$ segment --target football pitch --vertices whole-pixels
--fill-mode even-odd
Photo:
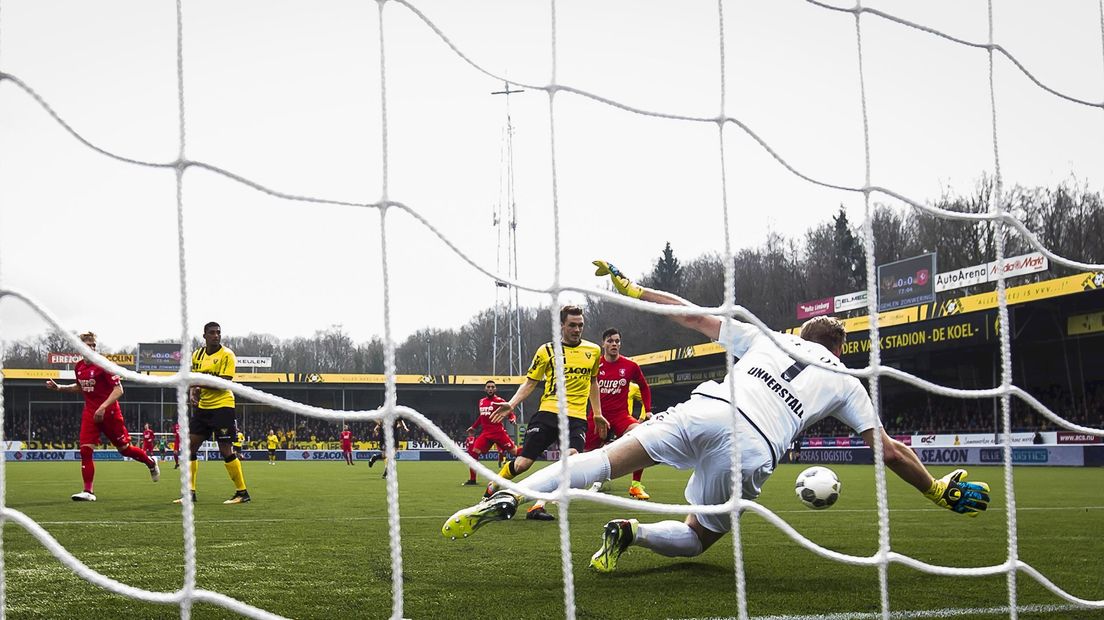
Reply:
[[[324,462],[245,463],[252,504],[222,505],[234,491],[220,462],[201,462],[196,517],[199,586],[291,618],[385,618],[390,615],[392,594],[385,483],[381,467]],[[478,500],[483,487],[460,486],[468,474],[460,463],[399,462],[405,618],[562,618],[564,614],[558,523],[518,520],[487,525],[468,540],[446,540],[439,531],[447,515]],[[80,489],[79,463],[8,463],[6,504],[31,516],[86,565],[121,582],[149,590],[174,591],[183,583],[182,528],[179,506],[171,503],[180,485],[170,462],[158,484],[151,483],[144,468],[133,463],[97,462],[96,503],[75,503],[68,496]],[[629,549],[612,575],[593,574],[586,565],[599,544],[602,525],[613,517],[666,518],[578,500],[571,505],[571,539],[578,618],[707,618],[737,615],[732,543],[730,536],[693,560],[666,558],[640,548]],[[1096,468],[1016,468],[1019,556],[1063,589],[1085,599],[1104,599],[1104,470]],[[741,521],[749,613],[754,617],[840,614],[837,618],[857,618],[880,610],[877,569],[838,564],[805,550],[760,517],[749,513]],[[989,512],[973,520],[937,508],[888,472],[893,550],[932,564],[967,567],[999,564],[1006,558],[1008,543],[1003,474],[1000,468],[974,467],[969,477],[989,481],[995,498]],[[134,601],[88,584],[68,570],[20,526],[8,522],[3,541],[8,618],[179,618],[179,608]],[[801,466],[781,466],[765,487],[760,501],[817,544],[847,554],[869,556],[878,550],[873,467],[833,466],[843,484],[840,502],[824,512],[805,509],[793,494],[793,481]],[[890,608],[904,617],[1001,617],[988,611],[1009,604],[1005,574],[978,578],[940,577],[894,564],[889,570]],[[1020,617],[1104,618],[1104,611],[1074,608],[1022,573],[1018,576]],[[687,473],[656,466],[643,479],[655,502],[680,503]],[[238,617],[223,608],[197,603],[194,618]],[[614,481],[612,491],[624,495],[629,480]]]

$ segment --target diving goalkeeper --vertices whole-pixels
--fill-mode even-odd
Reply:
[[[756,327],[739,321],[697,314],[668,316],[672,321],[706,335],[740,359],[722,383],[708,381],[698,386],[687,401],[654,416],[632,432],[601,449],[570,456],[570,486],[579,489],[659,463],[693,471],[684,494],[691,505],[717,505],[729,501],[733,488],[730,455],[733,441],[739,441],[742,458],[739,485],[743,499],[754,500],[793,438],[821,419],[834,416],[859,433],[869,447],[881,441],[886,466],[940,507],[974,517],[990,503],[988,484],[966,481],[966,470],[959,469],[935,480],[911,449],[886,435],[865,389],[857,378],[798,360],[814,359],[830,367],[844,368],[839,359],[846,334],[839,320],[821,315],[804,323],[799,336],[776,334],[778,345]],[[730,529],[729,514],[690,513],[683,522],[672,520],[643,524],[634,519],[616,519],[605,524],[602,546],[593,556],[589,565],[600,572],[612,572],[621,554],[634,544],[669,557],[694,557],[705,551]],[[454,538],[466,536],[487,522],[511,518],[523,497],[502,490],[483,503],[456,512],[442,527],[443,536]],[[689,303],[673,294],[638,286],[605,261],[595,261],[597,275],[609,275],[618,293],[657,304],[683,306]],[[556,490],[562,466],[556,463],[528,477],[526,485],[543,493]],[[738,407],[729,402],[734,391]]]

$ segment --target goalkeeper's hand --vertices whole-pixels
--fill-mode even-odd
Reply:
[[[975,518],[979,512],[986,510],[990,500],[988,483],[980,482],[966,482],[967,471],[963,469],[957,469],[942,478],[935,480],[925,496],[938,506]]]
[[[592,262],[597,268],[595,272],[595,276],[600,276],[609,275],[614,287],[618,293],[632,298],[639,299],[643,295],[644,289],[640,286],[634,283],[625,276],[613,265],[603,260],[596,260]]]

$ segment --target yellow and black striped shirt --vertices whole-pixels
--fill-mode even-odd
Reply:
[[[586,420],[586,411],[592,381],[598,374],[601,351],[599,346],[583,339],[578,346],[563,345],[564,357],[564,371],[568,416]],[[547,343],[539,347],[526,376],[536,381],[544,381],[545,385],[539,411],[558,413],[558,398],[556,392],[555,366],[553,361],[554,347],[552,343]]]
[[[236,358],[233,352],[225,346],[221,346],[219,350],[212,354],[207,354],[205,346],[193,352],[191,368],[193,372],[225,377],[233,377],[236,373]],[[232,391],[201,387],[200,399],[198,405],[198,409],[215,409],[235,406],[235,399]]]

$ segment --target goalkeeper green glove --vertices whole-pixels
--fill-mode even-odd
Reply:
[[[961,514],[965,514],[971,517],[976,517],[979,512],[986,510],[990,500],[988,483],[980,482],[966,482],[967,471],[963,469],[957,469],[942,478],[935,480],[925,496],[937,505]]]
[[[600,276],[609,275],[615,289],[621,294],[632,298],[639,299],[643,295],[644,289],[640,286],[634,283],[621,273],[614,265],[602,260],[596,260],[592,262],[597,268],[595,272],[595,276]]]

